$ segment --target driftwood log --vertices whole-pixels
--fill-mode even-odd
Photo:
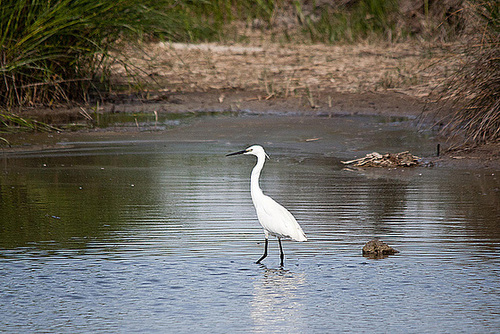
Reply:
[[[418,165],[420,158],[411,154],[408,150],[407,151],[394,154],[389,153],[383,155],[379,153],[375,152],[367,154],[366,156],[358,159],[347,161],[342,161],[342,163],[347,165],[351,165],[355,167],[409,167]]]

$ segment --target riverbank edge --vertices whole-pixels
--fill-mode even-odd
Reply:
[[[150,93],[147,99],[141,99],[134,96],[117,96],[114,101],[94,106],[62,106],[55,108],[26,108],[19,115],[57,126],[72,124],[81,124],[80,130],[51,133],[49,143],[42,145],[31,142],[23,142],[24,133],[13,133],[1,135],[11,143],[12,147],[2,146],[2,153],[36,151],[54,147],[62,133],[70,137],[72,133],[93,132],[115,132],[114,128],[91,129],[91,115],[107,113],[201,113],[225,113],[288,116],[334,117],[360,115],[413,119],[417,123],[424,113],[428,113],[440,107],[437,103],[409,96],[395,91],[351,93],[343,93],[332,91],[323,91],[312,97],[303,96],[271,97],[260,91],[250,91],[221,89],[202,92],[191,92],[187,93],[177,92]],[[440,156],[424,157],[427,165],[472,168],[489,168],[500,169],[500,143],[491,143],[475,147],[462,147],[449,151],[445,148],[455,146],[445,138],[439,138],[442,148]],[[132,128],[125,131],[140,131]],[[421,126],[432,126],[431,122]]]

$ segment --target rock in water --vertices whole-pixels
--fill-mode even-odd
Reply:
[[[376,238],[366,243],[362,250],[363,251],[363,255],[366,256],[373,258],[382,258],[387,256],[388,255],[399,253],[399,251],[391,247],[387,244],[380,240]]]

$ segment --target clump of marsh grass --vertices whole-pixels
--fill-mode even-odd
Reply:
[[[114,1],[100,0],[0,0],[0,82],[0,106],[7,109],[39,104],[51,105],[63,101],[89,100],[89,92],[104,90],[109,83],[109,65],[113,52],[120,49],[119,44],[126,41],[136,41],[143,37],[159,37],[176,40],[188,40],[216,34],[209,24],[201,24],[185,7],[188,1],[161,0],[118,0]]]
[[[24,131],[38,131],[43,132],[60,131],[60,129],[45,123],[30,119],[24,118],[18,115],[11,113],[0,112],[0,133],[4,133]],[[6,141],[4,138],[0,137],[0,140]]]
[[[346,5],[332,4],[321,6],[319,11],[306,15],[303,9],[303,5],[301,1],[294,1],[296,12],[305,32],[309,35],[311,41],[316,42],[330,43],[339,42],[350,42],[357,41],[375,36],[391,37],[396,25],[396,21],[399,8],[397,0],[362,0],[358,1],[346,2]]]
[[[463,138],[457,142],[461,145],[476,145],[500,140],[500,9],[496,0],[488,0],[480,2],[468,2],[468,9],[471,14],[470,22],[474,24],[475,32],[472,39],[464,50],[464,63],[449,80],[441,93],[441,100],[446,102],[445,107],[454,111],[450,115],[441,111],[440,116],[440,122],[445,124],[441,132],[447,136],[456,137],[460,136]]]
[[[415,38],[419,40],[438,41],[449,41],[457,37],[463,28],[463,23],[460,6],[465,0],[425,0],[421,1],[405,0],[350,0],[324,1],[288,0],[283,3],[293,3],[296,16],[302,28],[302,33],[306,35],[310,41],[325,43],[349,43],[362,41],[379,42],[397,42]]]

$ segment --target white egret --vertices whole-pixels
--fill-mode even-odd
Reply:
[[[225,156],[239,155],[237,154],[253,155],[257,157],[257,162],[251,173],[251,197],[256,210],[258,219],[264,230],[265,238],[265,246],[264,253],[256,263],[259,263],[267,256],[268,242],[269,235],[277,237],[279,245],[280,251],[281,266],[283,266],[284,260],[284,255],[281,242],[281,238],[289,238],[296,241],[307,241],[305,234],[300,226],[292,214],[288,210],[268,196],[264,195],[259,185],[259,179],[266,157],[269,158],[262,146],[258,145],[254,145],[244,150],[228,154]]]

